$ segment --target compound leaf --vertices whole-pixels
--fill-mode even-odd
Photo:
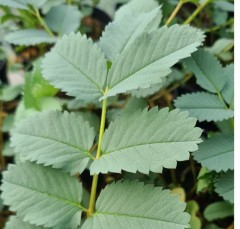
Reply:
[[[209,91],[209,92],[218,93],[222,90],[226,82],[226,77],[225,77],[223,69],[219,61],[211,54],[207,51],[203,49],[201,49],[196,52],[189,58],[184,61],[187,66],[188,69],[192,71],[195,75],[197,79],[197,83],[203,88]]]
[[[225,104],[215,95],[209,93],[203,92],[198,92],[196,93],[188,94],[181,96],[176,99],[174,103],[176,107],[182,110],[187,111],[188,111],[190,115],[197,118],[200,122],[205,121],[223,121],[221,120],[232,118],[234,114],[233,110],[227,108]]]
[[[43,60],[42,64],[44,77],[52,83],[56,87],[61,89],[71,96],[75,96],[77,99],[82,100],[89,102],[93,101],[99,98],[103,95],[103,87],[105,83],[106,79],[107,71],[107,64],[103,54],[100,48],[89,39],[85,36],[83,36],[79,33],[76,34],[72,33],[71,34],[62,36],[64,37],[59,40],[55,46],[46,56]]]
[[[232,203],[234,203],[234,172],[232,171],[228,171],[227,173],[220,175],[220,177],[216,179],[215,188],[216,188],[215,191],[226,200]]]
[[[187,112],[181,112],[177,109],[169,112],[169,109],[163,109],[159,111],[156,109],[152,109],[148,112],[146,108],[144,111],[139,110],[135,112],[125,114],[115,119],[115,121],[111,123],[103,138],[102,147],[102,156],[91,164],[90,170],[92,174],[96,173],[119,172],[122,170],[135,173],[137,171],[147,174],[151,171],[158,173],[162,171],[163,167],[168,168],[176,168],[177,161],[187,160],[189,157],[189,152],[197,151],[198,147],[197,144],[201,142],[200,136],[202,132],[200,128],[195,128],[196,120],[197,119],[188,117]]]
[[[59,6],[53,7],[48,13],[45,18],[45,20],[49,27],[55,32],[62,35],[62,34],[66,34],[72,32],[74,32],[79,28],[82,16],[81,13],[76,6],[65,5],[61,5]]]
[[[233,205],[228,202],[224,201],[219,201],[221,202],[216,202],[209,205],[208,206],[204,211],[204,217],[209,221],[217,220],[218,219],[222,219],[233,215],[234,214],[234,210]]]
[[[19,30],[14,32],[9,33],[5,38],[7,42],[17,45],[28,45],[26,46],[34,45],[42,43],[55,43],[57,39],[57,38],[50,35],[46,32],[42,30],[32,29],[27,29],[23,30]]]
[[[72,113],[56,111],[51,111],[47,112],[44,112],[33,115],[19,123],[19,125],[14,129],[11,140],[16,152],[20,153],[25,160],[35,161],[40,164],[51,165],[55,168],[60,168],[67,172],[71,172],[71,174],[81,173],[86,167],[91,157],[89,151],[92,146],[94,139],[94,132],[92,128],[90,128],[89,123],[84,121],[82,117],[76,114]]]
[[[188,228],[188,224],[190,217],[187,213],[183,212],[186,206],[186,204],[179,201],[177,195],[170,194],[170,190],[164,190],[160,187],[153,188],[153,185],[145,185],[142,183],[125,181],[109,184],[101,193],[96,204],[96,211],[92,217],[87,219],[83,225],[83,229],[90,229],[94,228],[103,229],[117,228],[120,229],[129,228],[133,229],[146,228],[157,228],[180,229]]]
[[[157,28],[160,23],[162,15],[160,11],[160,6],[150,11],[134,15],[127,15],[120,20],[116,20],[106,26],[106,28],[101,37],[99,44],[106,56],[110,61],[114,61],[123,51],[125,49],[127,49],[136,38],[145,31],[149,32]],[[145,3],[149,3],[146,0]],[[128,22],[131,21],[131,23]]]
[[[9,220],[6,224],[5,229],[17,229],[15,228],[22,229],[44,229],[44,227],[40,226],[33,225],[28,223],[29,222],[25,222],[15,216],[11,216]]]
[[[229,169],[233,169],[234,165],[234,140],[233,135],[215,135],[202,143],[199,148],[198,152],[193,153],[194,157],[194,159],[200,163],[203,167],[207,167],[209,170],[213,170],[217,172],[223,171],[227,171]]]
[[[9,205],[12,211],[16,211],[19,217],[32,224],[41,225],[47,227],[66,228],[76,228],[80,221],[80,216],[83,208],[80,204],[82,196],[82,188],[76,177],[72,177],[58,170],[29,163],[24,163],[16,165],[10,165],[7,171],[3,175],[3,183],[1,187],[3,200],[6,205]]]
[[[181,59],[189,57],[192,52],[196,51],[197,47],[202,43],[204,37],[201,31],[189,26],[182,26],[176,25],[169,28],[165,26],[158,30],[150,33],[145,32],[126,48],[112,65],[107,79],[108,91],[102,98],[106,98],[121,93],[140,88],[149,88],[152,84],[162,83],[164,77],[171,73],[171,67]]]

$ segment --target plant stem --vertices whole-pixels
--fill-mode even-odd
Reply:
[[[104,99],[102,103],[102,109],[101,120],[99,136],[98,143],[97,154],[95,159],[99,159],[101,156],[101,148],[102,142],[105,126],[106,117],[107,103],[107,99]],[[94,174],[93,177],[91,191],[90,197],[89,206],[87,214],[88,218],[89,217],[93,214],[95,206],[96,195],[98,180],[98,175],[96,174]]]
[[[35,15],[40,23],[48,34],[54,37],[54,34],[53,33],[49,28],[41,16],[40,13],[38,9],[35,9]]]
[[[206,0],[204,3],[200,4],[197,8],[187,19],[183,24],[188,24],[192,22],[195,18],[203,9],[204,8],[209,4],[211,0]]]
[[[170,16],[167,20],[165,24],[165,25],[169,25],[171,22],[175,17],[176,16],[180,9],[183,5],[184,4],[182,0],[180,0],[174,10]]]

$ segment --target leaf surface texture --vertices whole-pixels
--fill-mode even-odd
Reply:
[[[57,38],[50,35],[46,32],[42,30],[32,29],[26,29],[22,30],[19,30],[9,33],[5,38],[7,42],[17,45],[27,45],[27,46],[31,45],[35,45],[43,43],[55,43],[57,39]]]
[[[180,26],[176,25],[169,28],[165,26],[156,31],[149,33],[144,33],[135,40],[129,47],[124,50],[117,60],[113,63],[109,73],[107,81],[108,91],[101,99],[112,96],[117,94],[140,88],[149,88],[152,84],[162,83],[164,77],[171,73],[171,67],[181,59],[189,57],[192,52],[196,51],[197,47],[201,45],[204,37],[201,31],[189,26]]]
[[[181,96],[176,99],[174,103],[176,107],[182,110],[187,111],[189,112],[190,116],[196,117],[200,122],[205,121],[220,121],[231,118],[235,115],[234,114],[233,110],[227,108],[225,104],[215,95],[205,92],[198,92],[196,93],[188,94]]]
[[[181,112],[177,109],[169,112],[168,109],[163,109],[159,111],[156,109],[152,109],[148,112],[146,108],[144,111],[139,110],[135,112],[129,113],[116,118],[114,122],[112,122],[104,134],[102,146],[102,156],[93,162],[90,168],[92,174],[96,173],[119,172],[122,170],[135,173],[137,171],[147,174],[151,171],[154,172],[162,172],[163,167],[168,168],[176,168],[177,161],[183,161],[189,159],[189,152],[197,151],[198,147],[197,144],[201,142],[200,136],[202,132],[200,128],[195,128],[196,120],[197,119],[188,117],[187,112]]]
[[[76,228],[80,222],[80,216],[83,209],[80,203],[82,195],[82,188],[77,179],[66,174],[58,170],[29,163],[23,163],[25,164],[10,165],[8,169],[4,174],[3,179],[3,183],[1,187],[3,201],[4,199],[5,204],[9,205],[12,211],[16,211],[19,216],[29,223],[37,225],[42,225],[46,227],[65,228],[67,224],[71,228]]]
[[[213,170],[217,172],[223,171],[227,171],[229,169],[233,169],[234,165],[234,142],[233,135],[215,135],[202,143],[199,148],[199,151],[194,153],[194,159],[200,163],[203,167],[207,167],[209,170]]]
[[[221,91],[224,86],[226,82],[226,78],[224,74],[224,72],[220,63],[217,59],[216,57],[215,57],[207,51],[203,49],[200,49],[191,56],[191,58],[186,59],[185,62],[189,70],[193,71],[197,79],[197,83],[203,88],[209,91],[209,92],[218,93]]]
[[[89,151],[92,146],[95,137],[93,129],[90,126],[88,122],[85,122],[83,118],[79,115],[72,113],[56,111],[48,111],[50,112],[45,112],[34,115],[22,121],[15,129],[11,140],[16,152],[20,153],[23,158],[31,161],[35,161],[38,163],[46,165],[51,165],[55,168],[60,168],[72,174],[81,173],[86,167],[91,157]]]
[[[228,171],[227,173],[223,174],[221,174],[219,178],[217,178],[215,185],[215,190],[218,194],[224,198],[224,200],[228,201],[232,203],[234,203],[234,172],[232,171]]]
[[[161,18],[162,14],[160,10],[160,6],[155,8],[151,9],[151,11],[142,12],[138,14],[134,15],[127,15],[120,20],[115,20],[107,25],[104,31],[100,40],[99,44],[106,56],[110,61],[115,61],[118,56],[129,46],[135,41],[137,37],[145,31],[150,32],[154,29],[156,29],[160,23]],[[131,21],[131,23],[128,22]]]
[[[82,15],[81,14],[77,7],[68,5],[62,5],[54,7],[53,7],[48,13],[45,18],[46,22],[51,29],[55,32],[62,35],[67,33],[74,32],[79,28],[81,20]]]
[[[187,204],[179,202],[177,195],[170,194],[170,190],[163,190],[159,187],[154,188],[153,185],[145,185],[141,183],[125,181],[121,182],[113,183],[105,188],[101,193],[96,204],[96,212],[92,217],[87,219],[83,226],[83,229],[111,229],[115,228],[119,229],[132,228],[130,229],[149,228],[183,229],[187,228],[190,217],[187,213],[183,212]]]
[[[62,39],[60,39],[52,50],[48,53],[44,59],[42,64],[43,72],[44,77],[54,86],[65,91],[68,95],[73,96],[80,100],[83,100],[89,102],[93,101],[99,98],[103,93],[103,87],[105,83],[106,79],[107,71],[107,64],[103,54],[100,48],[89,39],[79,33],[76,34],[72,33],[68,35],[64,35]]]

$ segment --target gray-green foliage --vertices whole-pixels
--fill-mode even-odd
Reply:
[[[232,203],[234,202],[233,194],[234,190],[233,184],[234,154],[233,120],[230,119],[234,117],[234,65],[230,64],[223,68],[219,61],[209,51],[203,50],[199,50],[192,55],[192,57],[185,60],[185,63],[189,69],[193,72],[199,85],[209,92],[200,92],[183,95],[175,100],[175,106],[185,111],[188,111],[191,116],[198,118],[199,121],[215,121],[221,133],[213,134],[200,145],[199,151],[193,153],[195,160],[202,164],[201,165],[209,170],[209,175],[211,171],[219,173],[214,185],[215,187],[215,191],[226,200]],[[210,220],[223,217],[225,213],[223,209],[220,213],[214,216],[217,207],[224,209],[225,202],[211,205],[206,210],[205,216]],[[200,179],[201,186],[206,185],[209,187],[213,182],[211,175],[210,178]],[[229,206],[233,207],[230,203]]]
[[[11,210],[16,211],[19,217],[23,218],[23,220],[37,225],[42,225],[49,227],[65,228],[64,224],[74,228],[80,224],[80,215],[83,209],[83,207],[79,204],[82,197],[82,188],[77,179],[59,171],[48,167],[44,167],[28,163],[25,164],[11,165],[4,174],[4,180],[1,188],[2,192],[2,197],[6,205],[11,205]]]
[[[227,172],[226,171],[230,169],[232,170],[234,165],[234,140],[233,135],[226,135],[220,134],[222,135],[216,135],[203,142],[200,146],[199,151],[193,154],[195,159],[196,160],[200,163],[201,163],[203,167],[207,167],[209,170],[213,170],[217,172],[223,171]]]
[[[227,119],[232,118],[234,114],[233,110],[229,109],[226,109],[226,106],[224,102],[219,99],[217,95],[212,94],[205,92],[198,92],[196,93],[186,94],[179,97],[175,100],[175,106],[181,109],[181,110],[188,111],[191,116],[196,117],[197,117],[199,121],[221,121]]]
[[[11,216],[8,222],[6,223],[5,228],[6,229],[17,229],[15,228],[22,229],[43,229],[45,228],[41,226],[37,226],[27,223],[29,222],[25,222],[15,216]]]
[[[141,29],[143,25],[138,21],[136,16],[133,21],[123,28],[127,31],[135,23],[140,26],[137,34],[128,33],[123,36],[118,37],[120,46],[114,45],[117,49],[112,55],[107,51],[105,54],[110,61],[115,58],[111,65],[110,71],[107,67],[107,59],[104,58],[104,54],[97,44],[94,44],[84,36],[77,34],[71,34],[58,41],[56,45],[43,61],[43,74],[53,85],[65,91],[70,95],[74,96],[81,100],[91,102],[97,99],[102,99],[139,88],[142,89],[151,87],[151,85],[162,83],[170,72],[172,66],[181,59],[187,57],[200,46],[204,38],[202,32],[188,26],[173,26],[169,28],[165,27],[151,31],[149,30]],[[111,46],[108,36],[114,37],[118,27],[118,21],[115,21],[107,27],[99,43],[103,50],[107,50],[106,45]],[[147,16],[151,15],[153,11],[150,11]],[[139,61],[144,54],[145,58]],[[110,27],[112,28],[110,32],[108,31]],[[117,27],[115,31],[114,25]],[[114,49],[110,48],[111,52]]]
[[[215,191],[227,201],[231,202],[232,204],[234,201],[234,172],[231,170],[224,174],[221,174],[216,180],[215,187],[216,187]]]
[[[142,1],[140,2],[135,0],[130,3],[135,5],[142,6],[142,10],[139,9],[138,15],[131,14],[126,11],[131,11],[129,10],[133,8],[129,5],[126,5],[118,11],[119,13],[116,14],[115,20],[106,27],[100,39],[99,44],[108,59],[112,61],[116,60],[119,55],[142,33],[145,31],[150,32],[157,29],[161,19],[161,13],[160,9],[155,1],[148,1],[150,2]],[[119,14],[125,9],[127,15],[122,18]],[[133,10],[137,10],[134,6]],[[129,25],[129,20],[131,22]]]
[[[15,31],[9,34],[5,37],[5,40],[16,45],[35,45],[41,43],[55,43],[57,39],[54,37],[53,37],[46,32],[42,30],[32,29],[24,29],[26,30],[21,30]]]
[[[3,88],[1,84],[0,93],[0,100],[6,102],[8,102],[13,100],[18,96],[20,95],[22,88],[22,86],[21,85],[9,86],[3,86]]]
[[[27,26],[27,28],[19,29],[15,31],[11,32],[5,36],[5,40],[10,43],[17,45],[25,45],[27,46],[40,44],[42,43],[51,44],[56,42],[58,38],[54,33],[59,36],[61,36],[77,30],[80,26],[83,15],[77,6],[65,5],[63,0],[53,0],[49,1],[45,0],[0,0],[0,5],[6,6],[20,10],[24,10],[28,15],[28,13],[33,17],[35,16],[40,26],[36,28],[30,28],[33,26]],[[16,13],[16,11],[13,12]],[[16,26],[19,27],[19,25]]]
[[[79,28],[82,16],[80,11],[79,11],[77,7],[74,6],[60,5],[59,6],[53,7],[48,13],[45,18],[45,20],[49,27],[52,31],[56,32],[60,35],[65,34],[76,31]]]
[[[204,37],[200,31],[188,26],[183,26],[175,25],[169,28],[165,27],[162,27],[158,30],[153,31],[149,33],[145,32],[140,36],[137,37],[134,43],[123,51],[121,55],[113,63],[107,78],[107,85],[108,89],[104,96],[101,99],[116,95],[117,94],[140,88],[148,88],[152,85],[163,82],[163,80],[171,71],[171,67],[181,59],[189,56],[192,52],[196,51],[196,47],[200,46]],[[142,59],[142,61],[138,60]]]
[[[73,174],[80,173],[85,169],[91,157],[89,150],[91,149],[93,142],[95,136],[93,130],[88,123],[84,121],[82,117],[77,114],[57,111],[49,111],[34,115],[21,122],[13,132],[14,132],[12,139],[12,144],[17,152],[26,160],[35,161],[38,163],[46,165],[51,165],[56,168],[60,168]]]
[[[226,78],[223,71],[222,72],[222,67],[219,61],[213,56],[203,49],[201,49],[192,55],[191,58],[185,60],[186,66],[187,64],[188,69],[194,72],[197,79],[197,83],[203,88],[213,93],[216,93],[221,91],[226,81]]]
[[[204,217],[209,221],[213,221],[213,220],[225,218],[233,215],[234,211],[233,205],[228,202],[224,201],[219,201],[221,202],[216,202],[209,205],[208,206],[204,211]]]
[[[233,109],[234,105],[234,65],[232,64],[230,65],[228,65],[224,70],[226,78],[227,78],[226,83],[223,88],[222,93],[224,100],[231,106],[229,107]]]
[[[199,93],[187,94],[177,98],[175,101],[175,106],[183,110],[187,110],[192,116],[196,117],[200,121],[223,121],[221,120],[232,118],[234,114],[233,109],[234,98],[233,87],[234,77],[233,64],[229,65],[225,68],[223,68],[218,60],[211,54],[207,51],[202,49],[193,54],[191,58],[185,60],[188,69],[192,70],[195,75],[197,79],[197,83],[203,88],[209,92]],[[215,93],[216,95],[211,94]]]
[[[114,228],[123,229],[127,227],[132,229],[145,228],[157,228],[180,229],[187,228],[190,216],[188,214],[183,212],[183,210],[187,205],[178,201],[178,195],[170,194],[169,190],[163,190],[159,187],[153,187],[153,185],[145,185],[141,183],[125,181],[121,182],[113,183],[105,188],[101,193],[96,203],[96,212],[93,217],[89,218],[84,224],[82,228],[87,229],[97,228],[100,229],[110,229]]]
[[[156,109],[152,109],[148,112],[146,108],[144,111],[138,111],[120,116],[113,122],[110,125],[103,138],[102,151],[102,157],[92,163],[90,170],[92,174],[96,173],[119,172],[123,170],[130,172],[136,173],[136,171],[147,174],[151,171],[156,172],[162,172],[163,167],[168,168],[175,168],[178,161],[187,160],[189,157],[189,153],[198,150],[197,144],[201,142],[200,136],[202,131],[198,128],[194,128],[196,123],[196,119],[188,117],[187,113],[176,110],[169,112],[168,109],[163,109],[159,111]]]
[[[20,9],[28,10],[31,8],[29,7],[39,8],[45,4],[47,0],[0,0],[0,5],[2,5],[6,6]]]
[[[133,107],[131,101],[122,112],[118,113],[104,133],[104,128],[108,98],[124,92],[132,93],[137,89],[145,89],[156,85],[160,89],[168,80],[168,76],[171,72],[171,67],[180,60],[190,56],[202,44],[204,36],[201,31],[189,26],[176,25],[169,28],[165,26],[158,28],[161,18],[161,10],[157,3],[152,0],[140,5],[138,0],[134,0],[117,12],[114,21],[107,27],[100,41],[95,43],[80,33],[71,33],[62,37],[44,58],[41,65],[44,78],[49,81],[44,81],[35,69],[31,76],[32,80],[25,88],[25,93],[39,98],[55,95],[56,89],[49,86],[48,82],[53,86],[65,92],[84,104],[102,102],[102,117],[99,130],[98,143],[90,123],[96,128],[97,124],[90,118],[85,117],[89,122],[85,122],[83,117],[84,111],[73,113],[57,111],[51,111],[40,113],[30,107],[37,101],[25,100],[25,105],[31,105],[28,110],[22,104],[17,113],[19,122],[12,133],[11,142],[15,152],[23,162],[16,165],[11,165],[3,177],[2,196],[5,203],[12,210],[17,212],[17,218],[10,218],[8,226],[19,224],[26,228],[38,228],[42,226],[53,228],[78,228],[80,224],[81,214],[83,210],[88,216],[80,228],[110,228],[156,228],[183,229],[188,227],[190,216],[184,212],[186,204],[180,202],[177,196],[172,194],[167,190],[142,183],[125,181],[113,183],[108,186],[101,192],[97,200],[95,209],[91,202],[96,191],[98,173],[129,171],[135,173],[139,171],[148,175],[150,171],[159,173],[164,168],[176,168],[177,162],[189,159],[189,152],[197,151],[202,129],[195,127],[197,119],[189,117],[187,113],[177,109],[173,110],[154,108],[150,110],[142,109],[147,104],[141,99]],[[81,205],[87,201],[82,199],[82,188],[76,176],[87,168],[91,169],[89,173],[94,174],[89,206],[87,210]],[[48,20],[57,5],[62,4],[55,0],[53,5],[48,5],[46,12],[51,8],[46,20],[51,28],[58,33],[66,33],[78,28],[59,28],[60,24],[50,25],[55,19]],[[46,4],[39,3],[40,9]],[[116,45],[112,46],[113,39]],[[98,149],[95,156],[96,145]],[[28,223],[36,225],[31,227]]]
[[[105,84],[106,80],[107,72],[107,63],[101,50],[92,40],[86,38],[86,36],[82,36],[80,33],[74,34],[72,33],[66,37],[66,34],[46,56],[43,61],[43,65],[42,65],[44,77],[50,81],[53,85],[67,92],[67,94],[75,97],[78,99],[90,102],[100,98],[103,93],[103,88]]]

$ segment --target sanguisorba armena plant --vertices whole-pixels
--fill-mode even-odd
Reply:
[[[201,129],[195,127],[196,119],[188,116],[188,112],[165,108],[160,110],[156,107],[151,109],[138,110],[118,116],[106,129],[105,123],[108,104],[108,99],[121,93],[127,93],[148,88],[156,84],[164,83],[167,76],[171,71],[171,67],[180,60],[190,56],[204,40],[203,32],[189,26],[176,25],[169,27],[165,26],[158,28],[161,18],[161,9],[155,1],[144,1],[134,0],[118,10],[114,21],[107,26],[99,42],[95,43],[79,33],[72,33],[62,37],[45,57],[42,62],[42,72],[45,78],[54,86],[84,102],[88,103],[101,101],[102,105],[102,112],[99,133],[95,133],[88,123],[75,113],[55,111],[42,112],[31,116],[20,123],[15,129],[11,140],[16,152],[20,155],[22,162],[15,165],[10,165],[4,176],[1,188],[4,201],[11,209],[17,213],[7,224],[7,228],[79,228],[86,229],[155,228],[178,229],[187,228],[190,218],[188,214],[184,212],[185,204],[179,201],[178,196],[172,194],[167,190],[138,182],[124,180],[113,182],[102,190],[98,190],[98,177],[100,173],[121,173],[122,170],[133,173],[139,172],[145,174],[150,172],[161,173],[163,168],[171,169],[176,167],[178,161],[188,160],[190,152],[196,151],[200,142]],[[82,184],[75,175],[82,173],[85,169],[89,169],[92,176],[92,186],[88,205],[84,206],[82,198]],[[97,152],[92,154],[92,146],[97,144]]]

